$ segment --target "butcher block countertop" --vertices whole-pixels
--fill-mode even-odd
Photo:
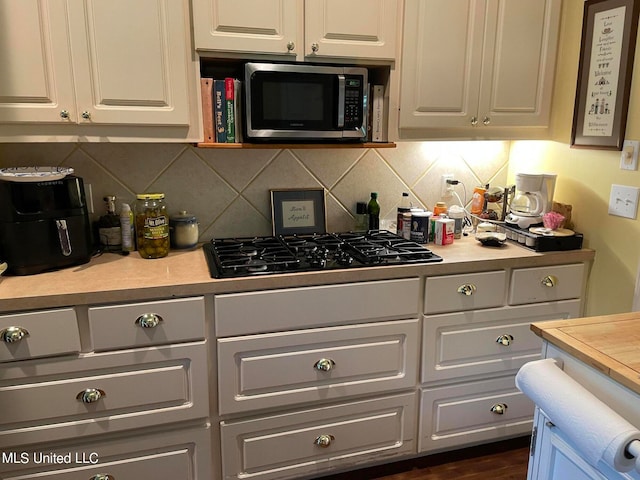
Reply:
[[[533,323],[531,329],[539,336],[635,392],[640,394],[640,312],[629,313],[565,320],[550,321]]]
[[[212,279],[201,247],[188,251],[171,251],[167,257],[158,259],[142,259],[136,251],[127,256],[109,253],[95,257],[88,263],[56,271],[26,276],[0,276],[0,313],[15,311],[79,305],[121,302],[187,296],[342,283],[476,272],[508,268],[521,268],[589,261],[594,258],[595,252],[589,249],[555,252],[539,253],[510,242],[499,248],[483,246],[472,237],[464,237],[447,246],[427,245],[433,252],[444,258],[443,262],[418,265],[383,266],[257,276],[231,279]]]

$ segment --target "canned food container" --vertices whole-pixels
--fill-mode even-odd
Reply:
[[[141,257],[147,259],[151,259],[164,257],[168,255],[170,246],[169,225],[169,219],[163,193],[149,193],[145,194],[138,194],[135,209],[135,227],[138,251]]]
[[[422,212],[413,212],[411,216],[411,221],[410,240],[419,243],[426,244],[429,240],[429,231],[430,219],[433,213],[428,211],[424,211]]]
[[[453,219],[445,218],[440,218],[435,221],[434,242],[437,245],[448,245],[453,243],[454,239],[454,229],[455,223]]]

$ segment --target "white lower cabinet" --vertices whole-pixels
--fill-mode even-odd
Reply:
[[[210,455],[211,443],[211,433],[208,425],[189,427],[179,431],[161,431],[150,434],[140,434],[134,437],[106,440],[98,437],[94,440],[62,446],[58,445],[40,445],[36,448],[3,449],[4,460],[0,464],[0,477],[4,480],[33,480],[45,478],[64,480],[109,480],[153,478],[155,480],[208,480],[212,479],[210,462],[206,460]],[[56,458],[60,461],[53,465],[52,458]]]
[[[515,387],[513,376],[506,376],[447,386],[421,389],[421,411],[419,452],[427,452],[450,449],[468,444],[488,442],[530,433],[535,405]]]
[[[349,466],[353,467],[373,462],[392,461],[415,452],[416,395],[412,392],[403,394],[271,415],[255,419],[221,422],[223,479],[257,478],[264,479],[279,479],[298,478]]]

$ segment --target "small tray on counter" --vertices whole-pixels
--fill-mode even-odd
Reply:
[[[504,225],[504,230],[507,235],[507,240],[539,252],[572,250],[581,249],[583,242],[583,234],[574,232],[574,235],[546,235],[534,233],[530,231]]]

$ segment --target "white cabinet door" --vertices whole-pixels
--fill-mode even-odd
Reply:
[[[187,36],[184,5],[182,1],[170,0],[139,0],[132,2],[125,0],[117,0],[106,2],[74,0],[70,4],[70,24],[76,92],[79,116],[78,121],[84,124],[132,124],[189,125]]]
[[[464,134],[477,136],[492,135],[490,127],[544,127],[548,125],[560,18],[561,0],[526,0],[515,2],[504,0],[469,0],[452,2],[445,0],[407,0],[405,10],[401,89],[401,108],[399,123],[400,129],[465,129]]]
[[[2,65],[2,79],[0,79],[0,123],[33,122],[61,123],[68,121],[60,115],[64,110],[71,116],[75,116],[75,106],[71,62],[67,24],[67,6],[65,0],[0,0],[0,24],[2,43],[0,47],[0,65]]]
[[[318,56],[387,59],[391,60],[395,58],[398,11],[398,0],[351,0],[347,2],[340,0],[305,0],[305,56],[310,57]]]
[[[247,52],[289,55],[295,59],[296,53],[303,50],[298,37],[298,33],[302,25],[302,2],[295,0],[193,0],[193,23],[195,46],[197,50],[211,50],[231,52]]]

